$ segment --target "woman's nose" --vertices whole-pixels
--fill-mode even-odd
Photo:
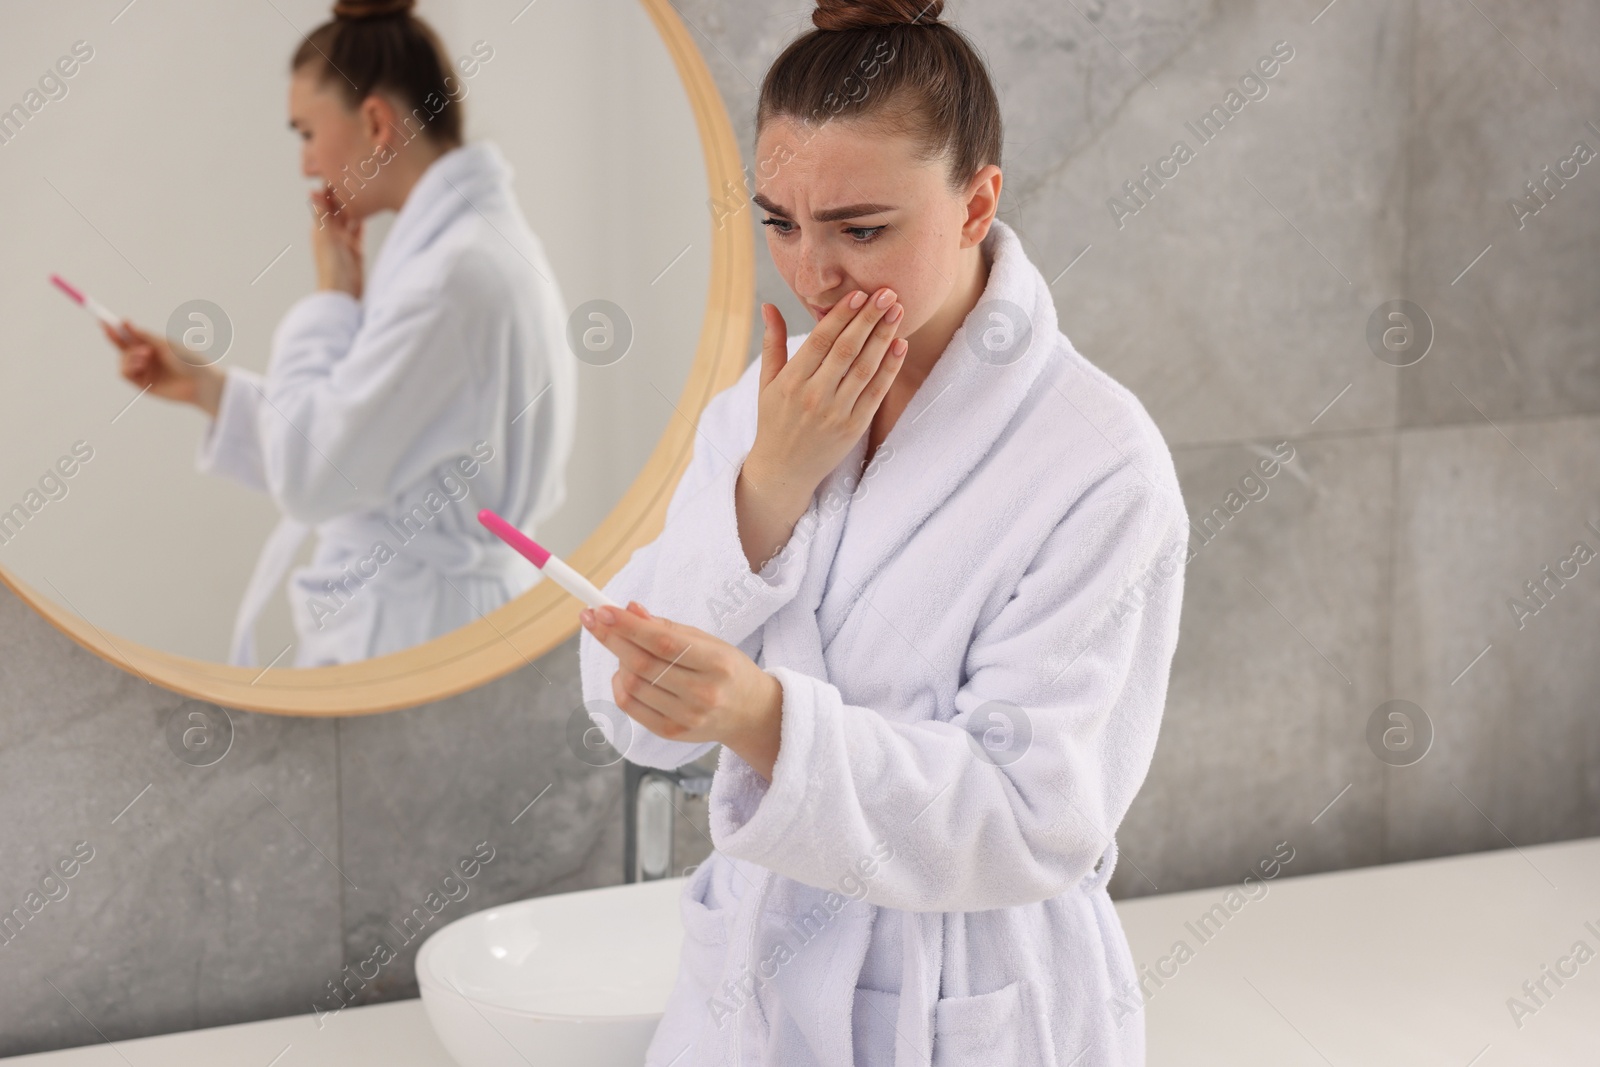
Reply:
[[[808,245],[803,237],[796,265],[795,287],[798,292],[818,294],[819,300],[821,294],[838,291],[841,274],[836,265],[826,253]]]

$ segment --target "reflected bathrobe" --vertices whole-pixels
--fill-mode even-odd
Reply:
[[[604,591],[737,644],[782,683],[780,744],[770,784],[723,746],[709,796],[713,851],[687,881],[680,903],[685,935],[678,977],[648,1051],[646,1065],[1006,1065],[1010,1067],[1124,1067],[1144,1063],[1144,1026],[1130,951],[1105,886],[1116,859],[1115,834],[1152,760],[1177,638],[1189,525],[1169,449],[1137,397],[1082,357],[1059,330],[1049,288],[1008,225],[995,220],[982,246],[991,268],[983,296],[865,469],[866,435],[819,487],[783,550],[753,573],[738,540],[733,488],[756,431],[760,361],[709,402],[661,535],[635,553]],[[631,720],[612,703],[616,657],[583,630],[580,649],[583,693],[591,717],[630,761],[675,768],[714,746],[659,738]]]
[[[287,593],[297,636],[293,666],[307,667],[355,661],[408,648],[475,620],[538,582],[541,575],[476,521],[479,508],[490,507],[530,533],[565,500],[565,470],[575,427],[576,360],[564,338],[567,309],[541,243],[528,226],[511,189],[512,171],[493,142],[482,142],[451,149],[428,167],[403,203],[369,274],[361,301],[339,291],[316,291],[295,303],[276,328],[266,375],[235,367],[228,370],[218,412],[197,449],[197,467],[270,494],[284,516],[264,545],[236,617],[229,662],[255,665],[254,624],[312,528],[318,536],[311,562],[290,572]]]

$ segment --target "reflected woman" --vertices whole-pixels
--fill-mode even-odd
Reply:
[[[463,144],[463,83],[432,27],[410,13],[415,0],[339,0],[330,20],[306,36],[290,63],[289,124],[302,136],[302,173],[323,183],[311,195],[311,239],[319,288],[293,305],[275,330],[268,372],[214,368],[188,349],[130,325],[131,341],[105,333],[122,351],[122,376],[159,396],[196,405],[214,417],[197,451],[197,466],[270,494],[284,515],[264,546],[236,617],[229,662],[255,665],[254,622],[285,574],[296,635],[294,667],[339,664],[395,652],[454,630],[522,593],[539,575],[475,521],[479,508],[490,507],[531,533],[563,502],[575,420],[576,363],[564,340],[565,305],[547,258],[514,199],[510,169],[494,143]],[[369,273],[362,258],[362,221],[386,209],[398,215]],[[317,536],[310,564],[289,569],[311,529]],[[460,62],[464,71],[493,54],[482,46]]]

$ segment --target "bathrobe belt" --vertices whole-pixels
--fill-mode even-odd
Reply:
[[[902,912],[903,963],[899,1009],[896,1030],[903,1040],[897,1042],[894,1067],[931,1067],[935,1007],[938,999],[943,950],[943,912]],[[1084,894],[1100,891],[1109,881],[1117,859],[1117,845],[1113,835],[1100,858],[1098,869],[1090,872],[1078,885]]]
[[[341,547],[352,563],[368,555],[378,542],[383,542],[399,558],[408,559],[432,571],[450,576],[504,577],[515,574],[515,568],[526,563],[515,552],[499,540],[477,540],[431,527],[398,529],[387,516],[367,513],[341,516],[325,521],[316,527],[321,545]],[[236,615],[229,659],[231,665],[256,666],[254,630],[261,612],[286,575],[312,526],[285,515],[270,533],[260,553]]]

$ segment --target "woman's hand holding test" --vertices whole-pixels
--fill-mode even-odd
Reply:
[[[699,629],[653,616],[634,600],[625,612],[608,606],[581,612],[582,623],[620,662],[611,682],[616,704],[635,721],[662,738],[690,742],[714,741],[728,746],[770,782],[778,748],[782,690],[777,679],[759,668],[742,650]]]
[[[121,374],[130,383],[168,400],[194,404],[213,417],[217,415],[225,373],[204,363],[197,356],[192,362],[181,357],[167,338],[142,330],[123,320],[124,336],[102,323],[104,335],[121,351]]]

